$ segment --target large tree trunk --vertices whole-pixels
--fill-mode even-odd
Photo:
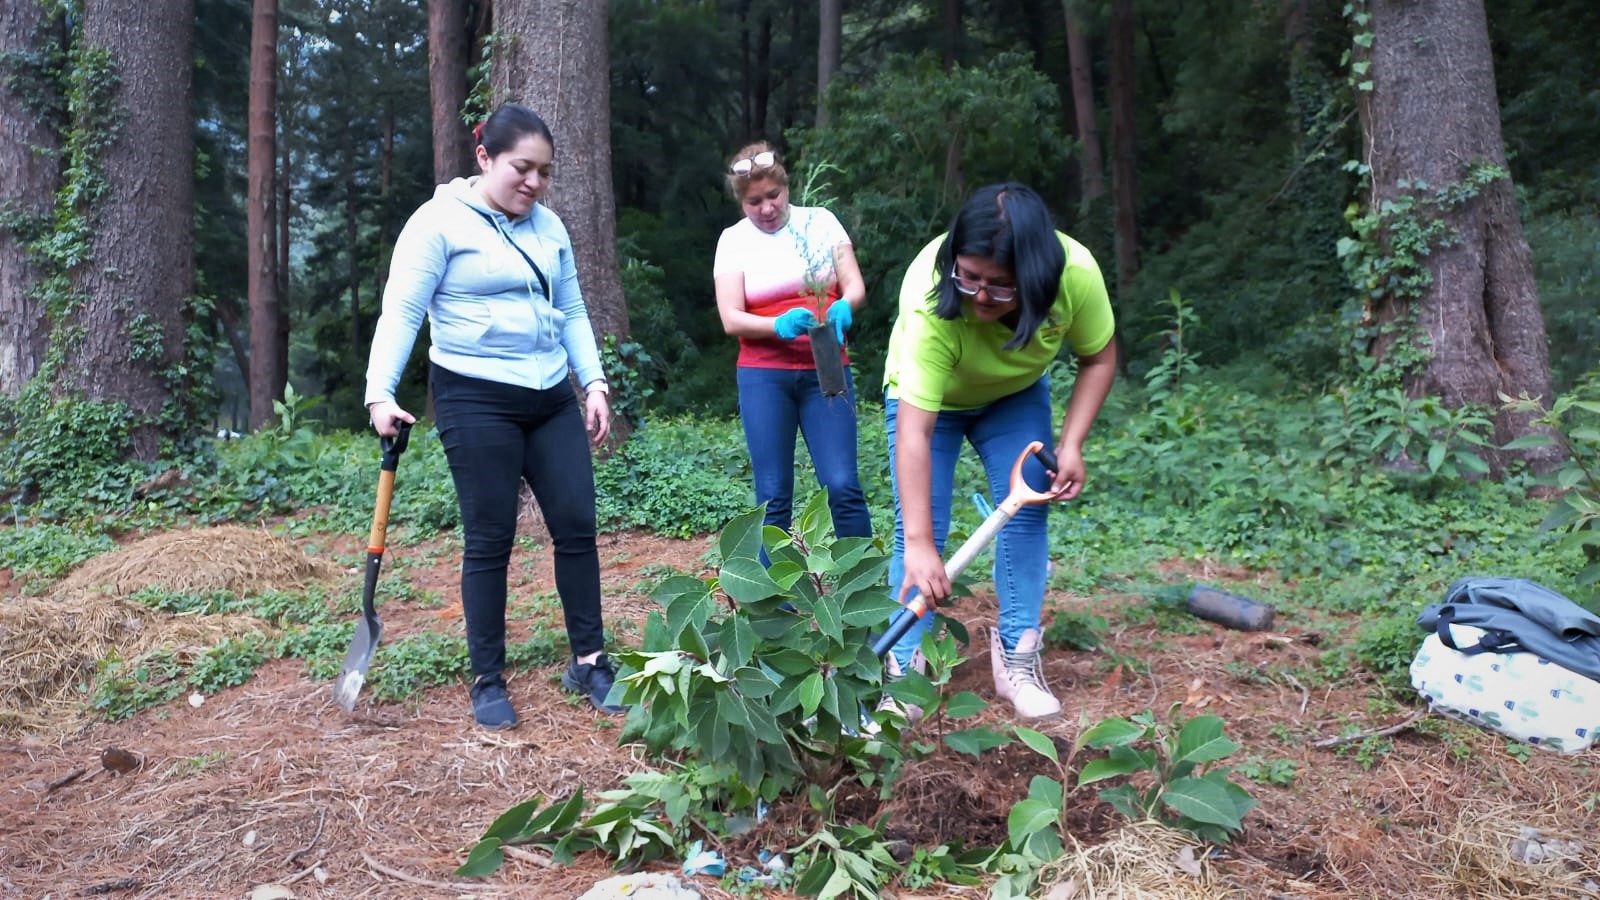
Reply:
[[[443,184],[454,178],[475,173],[471,131],[461,117],[468,91],[467,74],[469,59],[470,24],[466,0],[428,0],[428,29],[430,102],[432,115],[434,181]]]
[[[83,331],[83,345],[72,366],[63,368],[57,387],[94,401],[126,403],[134,419],[133,450],[137,459],[156,459],[163,438],[177,436],[178,423],[164,422],[173,431],[164,433],[157,419],[184,386],[173,374],[183,355],[188,300],[193,289],[193,120],[191,74],[195,17],[193,0],[156,0],[135,4],[110,0],[85,0],[82,37],[88,47],[108,51],[119,76],[114,100],[127,112],[104,154],[106,194],[93,211],[92,260],[77,273],[76,285],[86,296],[73,318]],[[76,127],[104,129],[104,122],[78,122]]]
[[[1081,151],[1080,169],[1082,202],[1085,207],[1105,194],[1104,165],[1098,128],[1092,76],[1092,59],[1090,55],[1089,43],[1078,14],[1073,10],[1073,0],[1062,0],[1071,86],[1076,124]]]
[[[40,368],[50,328],[44,308],[30,294],[39,273],[30,259],[27,246],[38,230],[49,227],[59,176],[58,140],[40,103],[58,104],[61,99],[42,95],[30,100],[27,94],[46,90],[46,79],[21,77],[21,73],[11,73],[19,77],[13,82],[0,78],[0,204],[10,216],[20,217],[14,227],[0,226],[0,396],[15,397]],[[9,0],[0,6],[0,58],[40,58],[45,43],[56,40],[42,6],[31,0]]]
[[[274,421],[274,401],[281,400],[287,379],[286,358],[287,331],[282,328],[280,298],[278,294],[274,176],[276,161],[277,29],[277,0],[253,0],[249,93],[247,223],[248,304],[250,311],[250,367],[248,379],[252,429],[268,428]]]
[[[942,68],[946,71],[950,71],[959,63],[961,46],[963,36],[962,13],[962,0],[944,0],[941,13],[941,58]]]
[[[1551,393],[1545,331],[1530,259],[1509,175],[1487,182],[1477,194],[1452,204],[1418,203],[1415,215],[1440,217],[1451,233],[1421,259],[1432,279],[1418,291],[1387,293],[1373,309],[1382,322],[1414,311],[1429,357],[1406,377],[1406,387],[1413,396],[1433,395],[1453,406],[1470,403],[1498,409],[1498,395],[1541,397],[1548,405]],[[1448,186],[1465,184],[1476,166],[1506,167],[1490,45],[1482,0],[1372,0],[1371,90],[1362,103],[1364,141],[1372,170],[1372,209],[1405,196],[1431,197]],[[1502,444],[1530,430],[1529,416],[1501,411],[1496,418],[1496,440]],[[1556,465],[1563,451],[1552,445],[1518,454],[1539,469]],[[1373,349],[1381,358],[1393,344],[1381,341]],[[1379,239],[1388,242],[1391,233],[1386,226]]]
[[[816,125],[820,127],[827,123],[827,111],[823,98],[829,85],[840,66],[842,31],[842,0],[820,0],[818,5],[819,27],[817,74],[817,96]]]
[[[1110,95],[1112,110],[1112,184],[1115,202],[1114,229],[1115,234],[1117,295],[1125,304],[1132,281],[1139,268],[1136,177],[1136,151],[1134,89],[1134,46],[1135,40],[1133,0],[1114,0],[1112,10],[1111,43],[1111,76]]]
[[[579,280],[598,341],[614,335],[620,343],[630,334],[617,257],[610,138],[610,82],[607,45],[607,5],[586,0],[502,0],[496,10],[498,32],[516,37],[506,51],[496,53],[492,78],[496,99],[523,102],[544,117],[556,137],[557,174],[548,197],[548,206],[562,217],[573,240]]]

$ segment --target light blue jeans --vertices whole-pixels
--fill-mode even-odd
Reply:
[[[792,524],[796,436],[802,435],[810,452],[819,485],[826,489],[836,537],[871,537],[871,520],[858,474],[856,410],[851,372],[846,368],[846,395],[826,398],[821,392],[816,369],[795,370],[740,367],[736,374],[741,417],[752,467],[757,503],[767,504],[764,523],[788,531]]]
[[[976,409],[938,412],[931,441],[931,507],[935,545],[942,556],[950,526],[956,464],[964,441],[972,444],[984,466],[995,506],[1009,493],[1010,471],[1017,457],[1031,441],[1041,441],[1047,449],[1054,449],[1049,381],[1047,375],[1028,388]],[[1047,504],[1022,507],[998,534],[995,543],[993,578],[999,599],[999,630],[1005,649],[1013,650],[1025,630],[1039,628],[1048,563]],[[885,398],[885,413],[895,497],[896,520],[889,576],[890,591],[897,596],[904,579],[904,528],[899,479],[894,464],[898,400]],[[904,671],[932,622],[932,616],[924,616],[892,649]],[[1023,468],[1024,480],[1035,490],[1048,491],[1051,474],[1032,456]]]

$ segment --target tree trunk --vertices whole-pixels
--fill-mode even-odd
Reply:
[[[819,40],[818,45],[816,126],[821,127],[827,123],[827,112],[823,98],[830,83],[840,67],[840,60],[842,36],[842,0],[820,0],[818,5],[819,19]]]
[[[281,346],[287,343],[287,334],[280,329],[280,299],[277,289],[275,238],[276,225],[274,179],[276,144],[277,0],[253,0],[249,94],[247,224],[248,305],[250,310],[250,372],[248,377],[252,429],[268,428],[274,421],[274,401],[281,400],[288,373],[280,364],[287,357]]]
[[[343,164],[344,170],[343,184],[347,273],[349,339],[352,358],[360,358],[363,352],[364,339],[360,303],[359,228],[358,211],[359,201],[356,171],[353,159],[346,153]]]
[[[1450,232],[1421,259],[1432,277],[1419,291],[1381,296],[1374,311],[1382,322],[1413,312],[1427,340],[1428,358],[1405,377],[1411,396],[1435,395],[1452,407],[1470,403],[1499,409],[1498,395],[1541,397],[1548,406],[1551,396],[1545,329],[1532,270],[1530,254],[1516,206],[1513,186],[1508,175],[1487,183],[1476,194],[1446,205],[1417,205],[1417,214],[1440,217]],[[1477,166],[1507,167],[1483,0],[1372,0],[1371,89],[1362,102],[1364,143],[1372,170],[1372,209],[1405,196],[1430,197],[1450,186],[1462,186]],[[1502,444],[1530,431],[1529,416],[1500,411],[1496,417],[1496,441]],[[1515,454],[1540,470],[1557,465],[1564,451],[1557,445]],[[1393,345],[1382,342],[1373,348],[1380,359]],[[1503,454],[1489,461],[1498,468],[1509,460]],[[1387,243],[1391,233],[1386,227],[1379,238]]]
[[[1090,55],[1089,43],[1078,16],[1072,8],[1073,0],[1062,0],[1074,112],[1081,152],[1080,168],[1082,204],[1086,207],[1105,193],[1104,165],[1098,128],[1092,78],[1092,59]]]
[[[771,96],[771,64],[773,31],[771,13],[763,6],[760,12],[759,25],[756,37],[754,69],[752,85],[751,119],[749,123],[749,133],[754,137],[764,136],[767,132],[767,122]]]
[[[1117,295],[1125,304],[1130,292],[1131,283],[1139,268],[1137,209],[1134,97],[1134,31],[1133,0],[1114,0],[1112,9],[1111,46],[1112,163],[1112,182],[1115,204],[1114,219]]]
[[[191,79],[195,14],[193,0],[156,0],[135,4],[110,0],[85,0],[82,36],[86,47],[107,50],[117,69],[115,100],[126,113],[104,155],[105,196],[93,210],[92,260],[79,270],[74,284],[86,297],[73,317],[83,330],[83,345],[72,366],[63,368],[57,385],[62,391],[80,392],[90,401],[125,402],[133,418],[133,451],[137,459],[155,460],[165,437],[177,437],[178,422],[157,423],[166,406],[186,385],[172,374],[183,358],[188,299],[194,287],[192,91]],[[104,122],[77,122],[76,127],[105,129]]]
[[[963,34],[962,15],[962,0],[944,0],[942,7],[941,22],[941,34],[942,38],[941,59],[943,69],[948,72],[957,65],[960,59],[960,51]]]
[[[434,181],[443,185],[453,178],[476,173],[471,130],[462,119],[468,88],[470,23],[466,0],[428,0],[429,79],[432,119]]]
[[[509,48],[496,54],[492,79],[497,99],[516,98],[544,116],[556,138],[557,175],[551,187],[547,205],[562,218],[572,238],[579,280],[598,342],[611,335],[621,342],[630,334],[617,257],[610,140],[610,82],[607,47],[607,5],[586,0],[502,0],[497,9],[498,32],[517,36]]]
[[[59,179],[58,140],[39,101],[60,104],[60,97],[41,96],[30,102],[27,93],[45,90],[45,78],[20,78],[15,82],[0,78],[0,196],[8,214],[22,219],[12,226],[0,225],[0,396],[16,397],[43,362],[49,330],[46,310],[29,294],[40,274],[29,256],[27,245],[38,230],[49,227]],[[41,55],[45,43],[54,40],[42,5],[30,0],[12,0],[0,6],[0,60]]]

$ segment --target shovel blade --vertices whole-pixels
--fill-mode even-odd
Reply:
[[[370,615],[357,623],[351,646],[347,652],[340,675],[335,683],[334,698],[347,712],[353,711],[360,691],[364,684],[374,653],[383,633],[382,622],[374,615]]]

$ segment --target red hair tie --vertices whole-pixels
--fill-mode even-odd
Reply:
[[[484,123],[480,122],[474,129],[473,133],[475,141],[481,144],[482,140],[482,134]]]

